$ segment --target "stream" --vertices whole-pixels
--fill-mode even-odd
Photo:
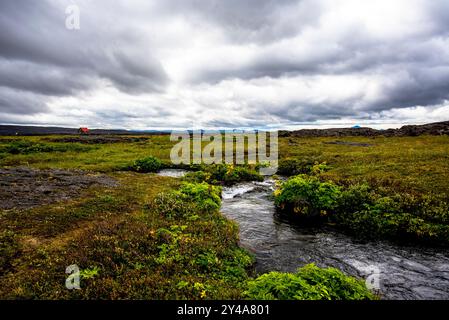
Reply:
[[[274,203],[270,196],[274,188],[274,180],[267,180],[263,183],[244,183],[223,189],[222,213],[239,224],[241,245],[251,251],[256,257],[256,272],[261,273],[272,271],[294,272],[297,268],[312,262],[321,267],[335,267],[350,275],[365,278],[371,275],[377,275],[380,292],[383,299],[449,299],[449,254],[446,250],[415,247],[405,247],[386,242],[361,242],[343,234],[326,228],[312,229],[300,228],[278,217],[275,213]]]
[[[321,267],[334,267],[343,271],[347,274],[367,279],[379,289],[382,299],[449,299],[449,254],[448,250],[419,247],[399,246],[386,241],[364,242],[327,228],[301,228],[292,224],[276,215],[273,201],[270,196],[274,189],[274,180],[268,179],[262,182],[241,183],[231,187],[223,188],[221,212],[228,218],[239,224],[241,245],[253,253],[256,258],[256,272],[261,273],[273,271],[292,272],[308,263],[314,263]]]

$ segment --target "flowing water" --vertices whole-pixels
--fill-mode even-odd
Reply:
[[[168,177],[179,178],[184,176],[187,172],[186,170],[180,169],[163,169],[158,172],[158,175]]]
[[[322,267],[333,266],[351,275],[369,279],[369,284],[379,287],[383,299],[449,299],[449,251],[416,247],[404,247],[385,242],[361,242],[343,234],[329,229],[308,229],[300,228],[278,217],[275,213],[273,201],[270,197],[274,187],[274,180],[267,180],[261,183],[243,183],[223,190],[222,213],[239,224],[241,245],[254,253],[256,257],[256,271],[260,273],[274,271],[294,272],[297,268],[312,262]]]
[[[273,201],[270,196],[274,188],[274,181],[269,179],[262,182],[243,183],[223,189],[222,213],[239,224],[241,245],[254,253],[256,260],[256,271],[260,273],[274,271],[293,272],[298,268],[311,262],[323,267],[335,267],[350,275],[369,279],[370,284],[380,289],[383,299],[449,299],[449,254],[448,250],[416,247],[405,247],[382,241],[378,242],[362,242],[338,232],[327,228],[311,229],[300,228],[276,215]],[[181,177],[187,172],[183,170],[163,170],[158,174],[174,177]]]

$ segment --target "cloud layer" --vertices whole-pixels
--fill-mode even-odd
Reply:
[[[0,123],[129,128],[135,129],[200,127],[259,127],[290,128],[299,124],[318,125],[337,125],[347,123],[381,124],[448,120],[449,96],[449,3],[445,0],[381,0],[373,2],[352,0],[226,0],[147,1],[143,0],[96,1],[82,0],[2,0],[0,4]],[[80,10],[80,30],[66,29],[66,7],[76,4]]]

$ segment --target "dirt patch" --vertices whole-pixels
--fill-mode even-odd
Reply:
[[[50,138],[45,140],[50,142],[71,143],[95,144],[123,143],[127,143],[144,142],[148,141],[148,138],[142,137],[134,137],[112,136],[76,136],[74,137]]]
[[[118,185],[116,180],[110,177],[104,175],[94,174],[79,170],[72,171],[56,169],[38,170],[25,167],[20,167],[16,168],[0,168],[0,209],[14,209],[12,208],[24,209],[56,202],[73,198],[79,195],[85,188],[95,185],[113,187]]]

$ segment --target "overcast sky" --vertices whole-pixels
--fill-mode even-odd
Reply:
[[[159,1],[137,0],[0,0],[0,124],[79,126],[134,129],[203,127],[208,128],[232,127],[281,128],[348,125],[393,126],[404,123],[419,123],[449,120],[449,1],[445,0],[220,0],[169,0]],[[80,10],[80,30],[66,28],[66,8],[76,4]]]

